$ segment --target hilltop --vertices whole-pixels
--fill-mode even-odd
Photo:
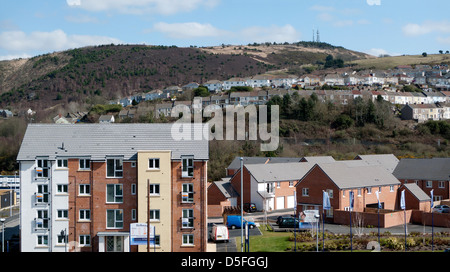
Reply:
[[[200,48],[195,47],[183,48],[171,46],[123,45],[109,45],[80,48],[38,56],[28,59],[22,59],[0,62],[0,108],[9,108],[18,112],[31,108],[37,111],[72,104],[82,107],[100,103],[137,93],[160,89],[175,85],[181,86],[193,82],[203,83],[211,79],[223,80],[233,77],[245,77],[280,70],[298,74],[305,73],[300,66],[304,65],[324,63],[327,56],[332,55],[345,61],[372,58],[368,55],[323,43],[300,42],[293,44],[274,44],[228,45]]]
[[[395,56],[383,57],[367,59],[360,59],[352,61],[347,64],[351,65],[355,69],[376,69],[382,70],[393,69],[398,66],[412,65],[427,65],[446,64],[450,64],[450,54],[430,54],[425,57],[422,55],[409,55]]]

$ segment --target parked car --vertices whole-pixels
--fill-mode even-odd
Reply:
[[[235,215],[231,215],[227,216],[227,227],[233,229],[242,227],[241,226],[241,216]],[[244,225],[247,224],[248,224],[249,228],[252,229],[257,226],[256,225],[254,222],[243,219]]]
[[[244,203],[244,211],[251,213],[249,212],[255,212],[257,211],[256,206],[254,203]]]
[[[229,241],[229,235],[228,228],[224,225],[213,225],[210,232],[210,239],[215,242],[220,241],[230,242]]]
[[[282,218],[278,218],[277,223],[280,228],[291,228],[298,227],[299,225],[299,220],[298,218],[290,217],[280,217]]]
[[[437,205],[433,208],[433,212],[442,213],[449,213],[450,211],[450,207],[447,205]]]

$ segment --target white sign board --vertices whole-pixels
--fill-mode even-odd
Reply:
[[[305,210],[300,213],[300,218],[302,222],[305,222],[314,223],[318,221],[319,211],[320,210]]]
[[[147,245],[147,240],[149,236],[150,240],[150,245],[154,245],[155,232],[155,228],[154,226],[150,226],[150,232],[147,236],[148,228],[146,223],[133,223],[131,224],[130,225],[130,245]]]

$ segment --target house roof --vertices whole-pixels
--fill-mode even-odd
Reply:
[[[399,180],[393,175],[387,171],[380,165],[369,165],[363,161],[354,160],[352,161],[337,161],[333,163],[321,163],[317,164],[328,176],[340,189],[346,189],[366,187],[373,187],[391,185],[396,185],[400,184]]]
[[[292,157],[243,157],[243,163],[244,165],[249,164],[260,164],[277,163],[298,162],[300,161],[300,158]],[[228,169],[236,169],[240,168],[240,157],[235,157],[234,159],[227,168]]]
[[[366,162],[370,165],[378,165],[382,166],[391,173],[394,171],[399,161],[397,157],[395,155],[391,154],[372,154],[370,155],[359,155],[354,158],[356,159],[360,159]]]
[[[420,159],[412,159],[406,158],[400,160],[398,164],[393,173],[398,179],[425,180],[450,180],[450,158],[442,158]]]
[[[255,179],[256,181],[261,183],[265,182],[284,181],[291,181],[300,180],[314,165],[314,163],[304,162],[292,162],[288,163],[284,163],[262,164],[252,164],[244,165],[247,169]]]
[[[213,182],[217,187],[222,194],[228,199],[228,198],[235,197],[239,196],[238,192],[235,190],[231,184],[230,179],[226,179],[219,181],[215,181]]]
[[[318,163],[329,162],[329,163],[334,162],[335,162],[334,158],[331,156],[306,156],[301,159],[302,161]]]
[[[416,183],[406,183],[401,187],[404,187],[415,197],[420,201],[430,201],[431,199],[431,197],[426,194]]]
[[[194,159],[205,160],[209,159],[209,141],[203,137],[198,141],[193,136],[202,135],[202,130],[203,124],[192,124],[192,128],[191,133],[184,133],[183,136],[192,136],[190,140],[176,139],[177,135],[172,134],[174,124],[133,124],[80,124],[72,125],[68,124],[63,126],[54,124],[30,124],[27,128],[17,158],[18,161],[29,160],[35,160],[37,156],[44,156],[53,161],[57,157],[81,157],[90,156],[92,160],[103,160],[108,156],[123,156],[124,160],[136,160],[138,151],[143,150],[147,151],[154,150],[171,150],[172,159],[179,159],[183,155],[194,155]]]

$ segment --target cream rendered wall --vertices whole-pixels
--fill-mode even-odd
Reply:
[[[148,213],[148,207],[150,204],[150,210],[160,210],[160,221],[151,221],[150,225],[155,227],[155,233],[160,236],[160,245],[155,248],[151,247],[150,252],[156,251],[159,252],[171,252],[171,232],[172,228],[171,223],[171,209],[172,205],[171,194],[172,187],[171,180],[171,151],[139,151],[138,154],[137,165],[138,177],[137,184],[138,204],[137,209],[138,213],[137,217],[138,223],[147,223]],[[148,181],[151,184],[159,184],[160,188],[160,192],[159,196],[151,196],[148,202]],[[160,167],[156,170],[149,170],[149,158],[159,158],[160,162]],[[147,252],[147,245],[141,245],[137,247],[139,252]]]

